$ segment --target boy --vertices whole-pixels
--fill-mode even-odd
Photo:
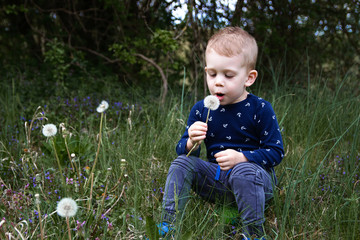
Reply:
[[[182,212],[189,197],[191,188],[200,196],[210,201],[220,201],[226,203],[235,203],[242,221],[244,234],[248,237],[256,235],[260,238],[263,234],[264,212],[265,202],[272,197],[273,186],[276,180],[273,168],[281,162],[284,153],[280,131],[275,115],[270,103],[247,92],[246,88],[251,86],[255,81],[258,74],[255,67],[258,49],[255,39],[245,31],[237,27],[228,27],[221,30],[210,38],[206,50],[206,69],[207,83],[210,93],[218,98],[221,106],[216,110],[210,112],[208,124],[205,124],[208,109],[204,107],[203,100],[196,103],[192,109],[189,116],[186,129],[176,148],[178,158],[172,162],[168,173],[163,200],[163,222],[158,226],[161,233],[165,234],[172,228],[172,224],[176,218],[176,210]],[[205,141],[208,161],[198,159],[201,141]],[[185,156],[197,142],[197,147],[192,151],[190,157]]]

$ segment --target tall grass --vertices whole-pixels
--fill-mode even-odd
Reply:
[[[162,106],[149,96],[132,93],[132,97],[118,97],[104,96],[110,106],[104,115],[100,149],[97,163],[92,179],[91,168],[96,157],[99,137],[99,127],[101,116],[95,110],[102,99],[89,97],[83,92],[78,96],[65,97],[61,96],[50,99],[46,102],[32,103],[22,101],[16,90],[16,79],[8,80],[1,88],[1,104],[6,107],[1,109],[0,153],[1,168],[0,239],[40,239],[40,219],[45,238],[67,238],[67,223],[56,214],[56,204],[62,197],[70,197],[76,200],[79,206],[77,214],[69,220],[72,239],[139,239],[145,236],[157,236],[151,229],[160,218],[162,196],[168,168],[176,156],[174,148],[185,127],[186,115],[194,101],[190,95],[178,95],[170,97],[168,102]],[[276,84],[276,90],[263,85],[255,89],[254,93],[270,101],[273,105],[282,130],[286,155],[283,161],[276,169],[279,183],[266,212],[265,230],[269,239],[357,239],[360,231],[359,221],[360,175],[359,129],[360,125],[360,96],[353,96],[347,86],[349,81],[358,81],[348,76],[336,80],[336,89],[330,89],[319,75],[314,79],[308,78],[306,87]],[[229,208],[208,203],[194,195],[187,205],[185,212],[177,223],[176,239],[228,239],[240,237],[239,226],[228,220]],[[70,134],[64,138],[60,132],[54,138],[57,153],[63,168],[67,186],[65,191],[61,186],[61,178],[51,143],[41,134],[41,126],[46,123],[53,123],[58,126],[62,121]],[[32,122],[30,141],[25,126]],[[35,193],[40,195],[39,211],[35,201]],[[280,74],[275,74],[274,81],[280,78]],[[34,114],[39,104],[41,110]],[[69,158],[68,151],[75,154]],[[122,90],[108,89],[107,92]]]

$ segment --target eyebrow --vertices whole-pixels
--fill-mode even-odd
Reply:
[[[231,69],[225,69],[220,72],[229,72],[236,73],[236,71]],[[208,68],[207,66],[207,71],[214,71],[219,72],[214,68]]]

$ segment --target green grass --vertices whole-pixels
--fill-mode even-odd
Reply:
[[[1,88],[0,147],[1,193],[0,214],[1,218],[0,239],[8,239],[10,234],[18,239],[40,239],[39,215],[35,201],[35,194],[39,193],[42,224],[46,237],[51,239],[57,237],[68,238],[66,220],[55,214],[57,202],[64,197],[70,197],[76,200],[79,207],[77,214],[69,219],[73,239],[138,239],[145,235],[157,237],[151,230],[160,217],[162,193],[169,164],[176,157],[175,145],[183,132],[187,115],[194,101],[191,94],[171,96],[163,107],[153,97],[134,91],[111,96],[111,92],[125,92],[124,88],[106,87],[104,97],[110,106],[103,118],[101,145],[92,183],[90,173],[97,153],[100,125],[100,114],[95,111],[102,98],[98,95],[86,95],[85,91],[74,95],[45,98],[29,103],[21,93],[18,79],[6,79]],[[279,181],[273,200],[266,211],[265,229],[269,239],[357,239],[359,234],[360,164],[359,140],[360,120],[360,97],[352,94],[348,81],[359,81],[346,76],[342,79],[334,79],[337,89],[330,89],[320,76],[314,81],[308,80],[306,87],[277,85],[276,90],[260,84],[253,92],[271,102],[277,114],[282,132],[286,156],[276,170]],[[227,239],[239,237],[238,226],[230,225],[226,219],[229,210],[206,202],[195,196],[188,202],[185,213],[177,224],[177,239]],[[71,135],[65,138],[59,130],[53,140],[68,184],[62,185],[54,149],[47,138],[42,135],[41,126],[47,123],[58,125],[63,122]],[[71,169],[71,158],[76,167]],[[68,156],[72,153],[76,154],[74,158]]]

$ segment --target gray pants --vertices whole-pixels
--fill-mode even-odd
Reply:
[[[231,171],[221,171],[217,181],[215,180],[218,164],[208,162],[193,156],[188,157],[181,155],[172,162],[168,173],[162,205],[163,209],[163,220],[172,222],[176,219],[175,214],[176,210],[182,212],[190,196],[190,189],[192,189],[199,195],[209,201],[213,202],[218,201],[230,204],[236,204],[243,226],[243,231],[250,235],[255,234],[262,235],[262,225],[265,221],[264,216],[265,202],[272,198],[273,184],[272,176],[265,170],[256,164],[250,162],[237,164]]]

